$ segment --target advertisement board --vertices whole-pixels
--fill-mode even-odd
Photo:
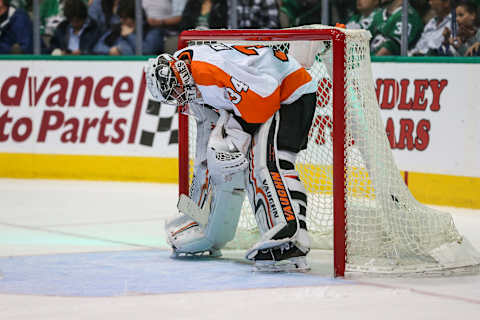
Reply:
[[[480,64],[442,63],[373,63],[372,66],[377,96],[392,150],[400,169],[410,171],[474,177],[480,177],[480,128],[477,124],[477,119],[480,119],[480,83],[475,79],[480,72]]]
[[[33,61],[11,61],[2,64],[2,72],[0,76],[0,152],[22,153],[140,156],[155,157],[177,157],[177,117],[174,107],[153,102],[145,98],[146,91],[141,64],[137,61]]]

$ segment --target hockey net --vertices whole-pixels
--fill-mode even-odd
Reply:
[[[302,28],[278,30],[224,30],[190,31],[182,33],[179,46],[220,42],[226,44],[271,46],[295,56],[307,69],[318,84],[316,112],[309,135],[308,148],[299,154],[295,167],[308,192],[307,226],[315,249],[334,249],[334,273],[343,276],[345,271],[390,274],[470,272],[477,271],[480,263],[480,255],[457,230],[450,214],[432,209],[416,201],[407,188],[395,163],[380,114],[371,71],[369,48],[370,33],[359,30],[349,30],[320,26],[307,26]],[[196,129],[195,120],[183,115],[180,118],[180,193],[188,193],[188,186],[192,177]],[[231,248],[247,248],[253,245],[259,238],[254,215],[246,198],[235,239],[227,245]]]

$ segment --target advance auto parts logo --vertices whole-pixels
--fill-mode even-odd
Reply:
[[[152,100],[145,101],[145,84],[144,73],[136,79],[124,74],[113,76],[94,77],[88,75],[80,77],[69,71],[65,76],[34,75],[28,67],[22,67],[17,75],[9,75],[0,85],[0,143],[10,142],[15,143],[31,142],[82,145],[114,145],[135,144],[137,140],[140,145],[152,147],[157,135],[162,132],[169,136],[163,139],[169,144],[178,144],[178,128],[175,121],[176,111],[163,110],[160,104]]]

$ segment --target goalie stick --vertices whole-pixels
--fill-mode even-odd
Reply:
[[[208,197],[204,206],[204,208],[200,208],[191,198],[184,194],[180,195],[177,205],[177,209],[189,217],[196,222],[202,227],[204,228],[207,226],[210,213],[210,207],[212,199],[212,193],[209,193]]]

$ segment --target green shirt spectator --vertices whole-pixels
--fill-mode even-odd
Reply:
[[[347,29],[363,29],[368,30],[372,32],[371,28],[373,20],[373,18],[377,12],[382,10],[378,7],[379,3],[379,0],[356,0],[356,13],[347,21],[346,25]]]
[[[43,0],[40,5],[40,31],[42,35],[53,36],[55,29],[58,25],[64,18],[63,11],[63,0]]]
[[[371,42],[371,51],[372,55],[399,55],[401,52],[402,16],[402,0],[394,0],[392,1],[384,1],[389,3],[385,8],[379,11],[374,15],[371,27],[373,40]],[[412,48],[420,37],[423,30],[423,21],[415,9],[409,5],[408,8],[408,47]]]

